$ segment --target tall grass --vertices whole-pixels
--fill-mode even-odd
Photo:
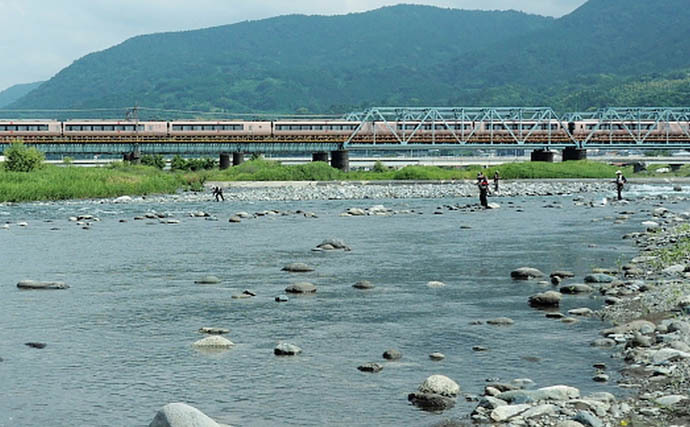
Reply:
[[[123,195],[137,195],[173,193],[181,189],[201,190],[205,181],[333,181],[356,180],[411,180],[428,181],[474,179],[479,171],[483,171],[490,179],[497,170],[503,179],[538,179],[583,178],[614,179],[617,167],[591,161],[556,163],[531,162],[507,164],[487,169],[476,166],[461,168],[445,168],[429,166],[409,166],[398,170],[381,168],[377,171],[354,171],[346,173],[331,167],[327,163],[319,162],[290,166],[263,159],[257,159],[223,171],[171,172],[162,171],[154,167],[135,166],[119,163],[103,168],[91,168],[50,166],[31,172],[9,172],[0,167],[0,202],[22,202],[26,201],[116,197]],[[633,174],[629,167],[623,171],[629,177]]]
[[[50,165],[43,168],[29,173],[21,172],[10,172],[0,169],[0,202],[18,202],[40,200],[55,200],[93,198],[116,197],[124,195],[136,195],[169,193],[174,192],[185,185],[182,175],[162,172],[152,167],[119,167],[99,168],[59,167]]]

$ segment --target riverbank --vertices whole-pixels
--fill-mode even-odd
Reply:
[[[198,191],[203,189],[204,183],[211,182],[215,185],[234,188],[234,182],[260,182],[267,187],[274,186],[273,182],[279,182],[281,187],[286,187],[285,181],[305,181],[321,185],[361,185],[380,182],[383,186],[392,186],[397,184],[410,185],[425,183],[452,183],[473,182],[480,170],[491,179],[496,171],[504,180],[529,179],[548,181],[554,179],[598,179],[605,182],[614,178],[617,167],[590,161],[558,163],[524,163],[506,164],[488,169],[477,166],[462,168],[450,168],[411,166],[400,169],[375,168],[371,171],[342,172],[322,162],[292,166],[288,166],[262,159],[258,159],[223,171],[215,170],[185,171],[163,171],[154,167],[136,166],[123,163],[114,163],[104,168],[83,168],[49,165],[30,172],[9,172],[0,167],[0,202],[18,202],[137,196],[157,194],[172,194],[189,190]],[[459,194],[469,195],[471,192],[463,187]],[[632,171],[627,168],[623,172],[632,179]],[[329,193],[327,197],[340,197]],[[299,200],[297,195],[289,200]],[[428,197],[423,195],[410,197]]]
[[[647,231],[626,234],[623,239],[634,239],[640,254],[616,269],[594,269],[593,274],[585,278],[586,285],[570,283],[567,272],[551,273],[552,282],[559,285],[561,295],[598,292],[606,304],[595,315],[614,326],[601,330],[602,338],[592,341],[592,347],[612,349],[612,358],[625,360],[618,387],[631,391],[631,396],[620,399],[609,393],[596,393],[582,397],[576,388],[562,385],[534,391],[503,384],[488,386],[472,416],[475,423],[509,423],[513,425],[578,427],[629,426],[690,426],[690,411],[687,405],[690,400],[690,259],[690,211],[674,210],[674,200],[670,205],[658,200],[651,209],[645,210],[649,217],[643,224]],[[610,376],[606,371],[606,363],[593,365],[596,370],[593,380],[607,382]],[[619,213],[618,221],[625,221],[636,212],[627,210]],[[571,316],[588,315],[588,310],[569,310]],[[461,425],[450,422],[440,425]]]

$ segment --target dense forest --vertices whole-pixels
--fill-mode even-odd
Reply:
[[[387,7],[369,12],[330,17],[293,15],[193,31],[138,36],[104,51],[85,56],[30,93],[9,106],[13,109],[123,108],[137,104],[153,108],[215,112],[342,113],[374,105],[419,106],[552,106],[558,110],[585,110],[608,106],[686,106],[690,100],[690,11],[685,0],[591,0],[570,14],[557,19],[509,11],[467,11],[408,5]]]

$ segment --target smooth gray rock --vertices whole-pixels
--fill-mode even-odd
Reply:
[[[331,238],[332,239],[326,239],[315,248],[326,251],[333,250],[338,250],[351,251],[351,248],[343,241],[339,239],[335,239]]]
[[[558,307],[562,298],[562,294],[558,292],[552,291],[546,291],[548,292],[541,293],[534,295],[529,298],[529,304],[534,307]]]
[[[172,403],[163,407],[156,415],[153,420],[148,427],[219,427],[219,424],[197,409],[184,403]]]
[[[425,380],[418,388],[418,392],[423,393],[429,393],[436,394],[448,397],[456,397],[460,391],[459,385],[451,379],[443,375],[432,375]]]
[[[383,370],[383,365],[382,365],[378,363],[365,363],[367,364],[360,365],[357,369],[363,372],[377,373]]]
[[[520,404],[518,405],[512,405],[500,406],[492,411],[490,416],[493,421],[498,422],[503,422],[507,421],[511,418],[520,414],[526,411],[532,407],[528,404]]]
[[[315,285],[309,282],[299,282],[288,286],[285,290],[285,292],[299,294],[303,294],[314,293],[318,290]]]
[[[516,280],[528,280],[533,278],[537,278],[544,277],[544,273],[539,270],[535,268],[527,267],[521,267],[511,272],[511,277]]]
[[[288,343],[279,343],[275,348],[273,353],[277,356],[294,356],[300,354],[302,351],[302,349],[295,345]]]
[[[558,277],[562,279],[571,278],[575,277],[575,274],[572,272],[564,270],[559,270],[552,272],[549,277]]]
[[[27,290],[59,290],[68,289],[70,286],[62,282],[42,281],[26,280],[22,280],[17,283],[17,288]]]
[[[283,267],[282,270],[283,271],[291,272],[296,273],[300,273],[313,272],[314,268],[311,267],[306,264],[302,263],[292,263]]]
[[[606,274],[600,273],[593,273],[595,274],[590,274],[586,276],[585,275],[584,281],[587,283],[610,283],[617,279],[616,278],[612,276]]]
[[[388,349],[382,355],[384,359],[389,360],[398,360],[402,358],[402,353],[396,349]]]
[[[276,302],[288,302],[289,300],[289,298],[287,296],[283,295],[278,295],[280,296],[276,296],[275,299]]]
[[[480,407],[491,410],[495,409],[500,406],[508,406],[507,402],[498,398],[490,396],[484,396],[479,400],[478,407]]]
[[[437,352],[429,355],[429,358],[434,361],[439,361],[445,359],[445,355],[441,353]]]
[[[601,420],[591,413],[586,411],[579,411],[573,419],[573,420],[578,422],[587,427],[604,427],[604,423]]]
[[[585,284],[569,284],[560,287],[559,291],[563,294],[577,294],[590,293],[594,290],[589,286]]]
[[[353,288],[357,289],[364,290],[374,289],[376,287],[370,281],[366,280],[356,282],[353,286]]]
[[[198,348],[211,348],[226,349],[234,346],[234,343],[227,339],[219,335],[212,335],[195,342],[193,345]]]
[[[504,401],[510,404],[523,404],[530,403],[534,401],[529,391],[521,390],[509,390],[501,393],[496,396],[495,397]]]

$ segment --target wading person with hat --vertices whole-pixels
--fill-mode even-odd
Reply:
[[[477,184],[479,191],[480,203],[483,208],[488,208],[488,201],[487,197],[489,189],[489,183],[487,178],[484,174],[480,172],[477,176]]]

